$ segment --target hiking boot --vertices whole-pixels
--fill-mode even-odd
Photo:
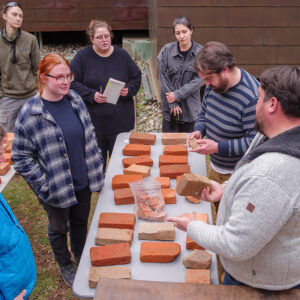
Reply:
[[[71,263],[60,265],[59,266],[59,270],[65,282],[68,286],[72,287],[76,272],[76,270],[73,264],[70,262]]]

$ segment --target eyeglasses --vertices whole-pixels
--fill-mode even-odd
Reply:
[[[99,36],[93,38],[96,39],[99,41],[107,40],[111,37],[110,34],[106,34],[102,35]]]
[[[73,73],[69,73],[71,74],[67,74],[66,76],[58,75],[60,76],[53,76],[49,74],[45,74],[45,76],[46,76],[56,79],[57,82],[61,84],[65,82],[65,80],[69,82],[72,82],[74,79],[74,75]]]

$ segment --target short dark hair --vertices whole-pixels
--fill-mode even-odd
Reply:
[[[173,32],[175,32],[175,26],[179,24],[185,25],[185,26],[191,30],[195,29],[194,28],[192,23],[188,17],[182,16],[178,16],[180,17],[175,18],[175,20],[174,20],[172,25],[173,29]]]
[[[5,14],[6,14],[9,8],[14,7],[18,7],[22,10],[23,10],[21,5],[17,2],[10,2],[6,4],[3,8],[2,13]]]
[[[286,116],[300,118],[300,67],[283,65],[265,70],[260,77],[261,87],[265,93],[265,97],[264,101],[266,101],[272,97],[276,97],[278,101],[279,101],[283,111]]]
[[[229,70],[232,70],[235,66],[235,60],[231,52],[225,44],[219,42],[211,41],[206,44],[199,52],[194,61],[194,66],[196,70],[207,74],[212,73],[220,73],[228,66]]]

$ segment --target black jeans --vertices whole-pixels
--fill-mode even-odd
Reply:
[[[171,122],[164,119],[163,118],[162,128],[162,132],[193,132],[194,130],[194,126],[195,122],[177,122],[175,128],[171,128]]]
[[[49,222],[48,227],[48,235],[49,241],[55,256],[56,261],[61,265],[71,263],[71,257],[67,243],[67,233],[70,231],[71,250],[76,257],[80,259],[86,239],[87,231],[87,226],[90,209],[91,192],[88,186],[82,190],[74,193],[78,202],[79,203],[67,208],[60,208],[54,207],[42,202],[44,208],[47,213]]]
[[[113,135],[111,136],[101,137],[97,138],[99,148],[101,149],[103,160],[103,172],[107,171],[106,170],[106,168],[108,156],[107,151],[109,154],[109,156],[110,158],[113,150],[117,135]]]

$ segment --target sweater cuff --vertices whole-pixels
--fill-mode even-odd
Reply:
[[[229,146],[228,142],[218,142],[218,154],[222,155],[223,156],[229,156]]]

